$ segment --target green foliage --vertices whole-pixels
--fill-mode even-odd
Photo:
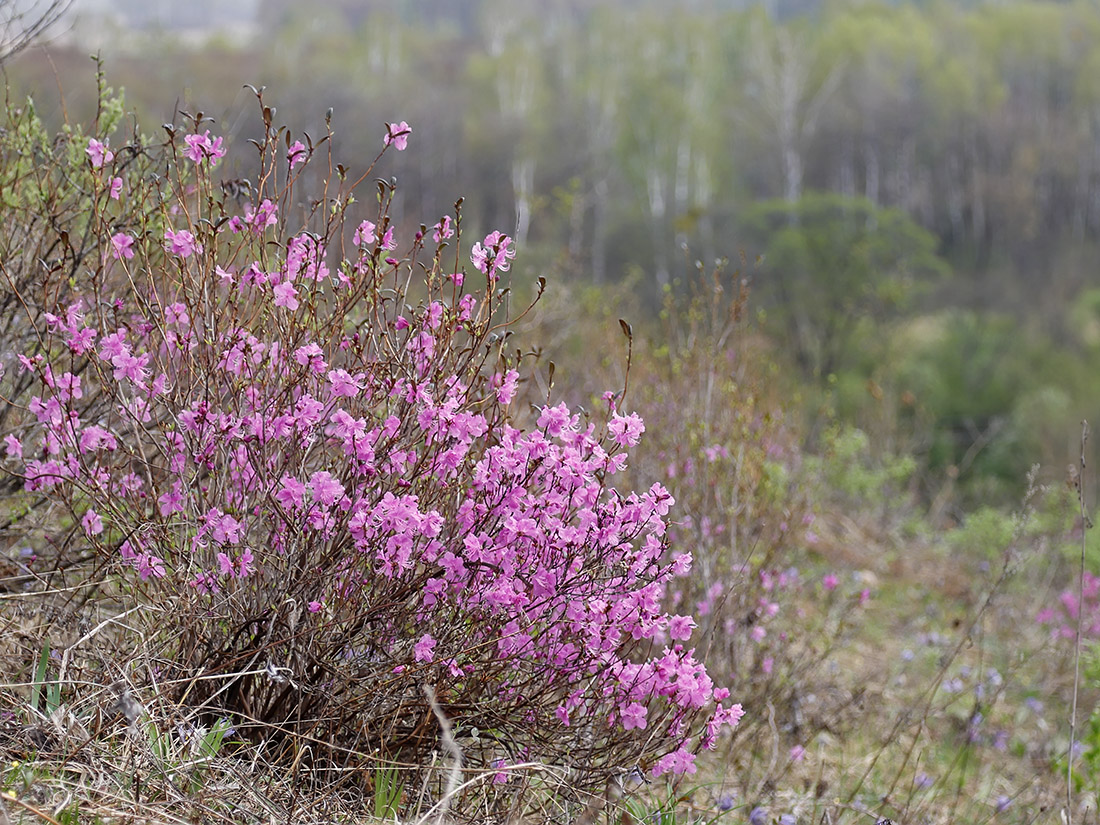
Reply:
[[[900,210],[877,207],[865,199],[817,193],[803,196],[799,202],[767,201],[750,208],[741,220],[744,231],[764,253],[760,288],[770,312],[782,318],[797,361],[807,374],[821,378],[850,365],[857,354],[852,342],[861,319],[883,322],[905,309],[920,285],[945,276],[949,267],[936,255],[936,239]]]
[[[820,480],[820,495],[827,500],[856,504],[879,513],[888,507],[896,507],[917,467],[915,459],[910,455],[875,454],[867,434],[856,428],[833,425],[827,430],[822,439],[820,455],[806,458],[808,474]]]
[[[897,370],[897,383],[912,393],[920,410],[927,416],[931,440],[926,463],[933,472],[957,475],[968,502],[1005,504],[1018,497],[1031,466],[1039,462],[1059,469],[1072,455],[1072,442],[1079,428],[1080,403],[1063,389],[1080,368],[1072,355],[1056,349],[1041,336],[1022,334],[1018,322],[1006,315],[948,312],[914,321],[899,333],[895,345],[901,353]]]
[[[47,718],[53,715],[61,705],[61,685],[59,681],[48,679],[51,648],[47,640],[41,649],[34,672],[30,690],[29,708],[32,714],[39,713]],[[41,699],[42,708],[38,707]]]
[[[1015,537],[1016,525],[1012,516],[992,507],[983,507],[968,516],[962,526],[948,534],[948,540],[953,551],[958,554],[990,560],[999,558]]]
[[[374,803],[373,807],[374,815],[377,819],[385,821],[397,820],[404,784],[401,779],[400,768],[396,766],[375,768],[374,773]]]

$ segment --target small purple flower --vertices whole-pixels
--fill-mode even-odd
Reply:
[[[766,825],[767,821],[768,813],[767,809],[761,806],[755,806],[749,814],[749,825]]]
[[[726,793],[722,795],[718,800],[717,807],[719,811],[724,812],[731,810],[735,804],[735,795]]]

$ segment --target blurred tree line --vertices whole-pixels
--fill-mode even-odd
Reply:
[[[461,194],[468,231],[509,231],[524,252],[519,275],[546,273],[597,285],[628,281],[656,310],[662,293],[695,261],[764,257],[752,271],[755,300],[779,351],[822,408],[899,436],[940,470],[959,469],[1018,485],[1033,459],[1063,465],[1072,455],[1075,422],[1100,407],[1089,373],[1100,358],[1100,301],[1094,263],[1100,235],[1100,2],[922,2],[686,0],[335,0],[321,5],[262,0],[256,38],[245,44],[210,38],[200,48],[154,32],[120,39],[118,55],[106,54],[109,77],[147,123],[201,108],[236,138],[228,169],[247,175],[251,114],[242,115],[242,83],[262,84],[295,128],[323,135],[325,110],[334,109],[335,156],[366,165],[380,147],[385,121],[409,121],[413,151],[387,158],[382,172],[400,179],[399,219],[413,225],[450,212]],[[51,59],[29,52],[5,68],[13,90],[48,94],[59,74],[69,116],[92,104],[92,74],[82,50],[53,49]]]

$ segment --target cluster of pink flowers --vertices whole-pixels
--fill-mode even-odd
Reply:
[[[211,168],[216,166],[218,160],[225,156],[227,150],[223,147],[223,138],[219,136],[211,139],[210,131],[206,130],[203,134],[189,134],[184,137],[186,146],[185,155],[197,165],[208,164]]]

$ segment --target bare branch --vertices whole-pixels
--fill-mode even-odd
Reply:
[[[0,67],[30,45],[61,17],[71,6],[73,0],[32,0],[25,2],[18,0],[0,0]]]

